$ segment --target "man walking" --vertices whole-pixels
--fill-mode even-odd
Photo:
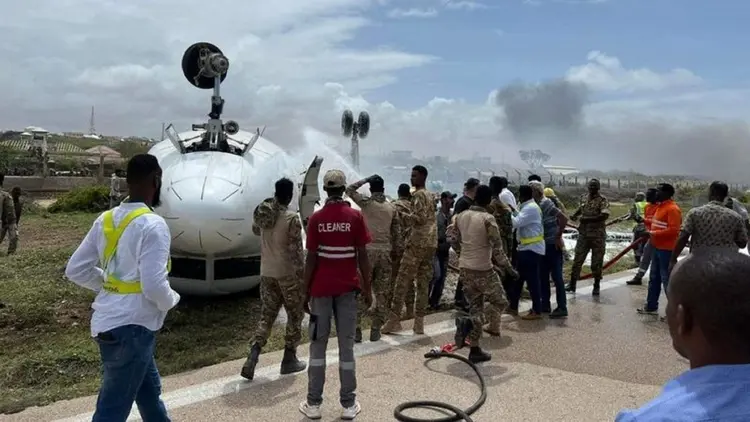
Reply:
[[[669,267],[672,256],[672,252],[676,245],[682,222],[682,214],[680,208],[672,199],[675,192],[674,187],[670,184],[664,183],[657,186],[657,200],[659,204],[656,209],[653,217],[651,230],[645,234],[649,239],[654,249],[652,258],[646,303],[644,307],[636,310],[639,314],[658,315],[658,303],[663,285],[666,292],[669,279]]]
[[[399,216],[394,205],[387,201],[384,191],[384,180],[377,174],[347,186],[346,194],[359,206],[367,224],[368,229],[373,239],[367,251],[372,270],[371,278],[373,291],[375,298],[375,310],[373,308],[370,335],[370,341],[378,341],[381,336],[380,330],[390,309],[390,302],[392,295],[391,273],[392,269],[391,255],[400,245],[401,226]],[[356,328],[355,342],[362,342],[361,318],[368,310],[363,301],[360,301]],[[365,197],[356,191],[368,182],[371,196]]]
[[[293,197],[294,183],[285,177],[275,183],[274,197],[264,201],[254,210],[252,231],[261,238],[261,286],[261,316],[249,355],[241,370],[241,376],[252,381],[261,352],[269,337],[274,323],[283,305],[288,317],[286,325],[285,347],[280,369],[282,375],[303,371],[306,367],[305,363],[298,360],[296,351],[301,339],[301,326],[304,314],[303,305],[304,295],[302,283],[303,269],[302,228],[298,214],[287,209]]]
[[[335,321],[339,352],[340,402],[343,408],[342,419],[353,420],[362,410],[356,398],[357,383],[355,369],[354,343],[358,308],[358,294],[362,294],[366,306],[372,306],[372,294],[370,280],[372,269],[365,246],[372,241],[363,215],[343,199],[346,183],[345,174],[339,170],[329,170],[323,177],[324,189],[328,196],[323,207],[311,216],[308,223],[306,245],[308,251],[305,264],[304,275],[307,297],[304,302],[306,309],[310,314],[309,334],[311,339],[309,358],[307,399],[300,403],[299,411],[311,419],[320,419],[326,371],[326,352],[331,329],[331,320]]]
[[[178,304],[180,296],[170,288],[168,280],[171,235],[163,218],[151,211],[160,204],[161,170],[156,157],[146,154],[138,154],[129,161],[127,167],[128,200],[99,216],[81,244],[68,261],[65,274],[72,282],[98,293],[92,306],[91,333],[98,344],[104,373],[92,422],[125,421],[130,413],[134,401],[137,405],[142,419],[146,421],[165,422],[170,421],[166,408],[160,397],[161,387],[160,377],[154,358],[156,331],[161,329],[168,311]]]

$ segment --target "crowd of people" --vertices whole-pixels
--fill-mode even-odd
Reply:
[[[600,295],[609,203],[600,193],[599,180],[591,180],[579,206],[569,218],[564,207],[536,176],[520,187],[517,200],[504,177],[492,177],[487,186],[474,179],[467,180],[463,197],[444,191],[437,197],[424,188],[429,171],[423,166],[413,167],[410,186],[400,185],[396,202],[385,198],[384,181],[377,174],[349,185],[340,169],[327,171],[322,186],[327,195],[324,205],[305,221],[288,208],[294,195],[294,183],[284,177],[276,182],[274,196],[260,203],[253,212],[253,232],[261,238],[261,286],[262,316],[240,375],[251,380],[281,306],[288,314],[281,374],[308,371],[308,394],[298,407],[309,419],[320,419],[326,372],[326,350],[334,322],[338,344],[342,419],[353,420],[362,410],[357,398],[354,344],[362,340],[362,316],[371,317],[370,341],[402,330],[401,318],[414,315],[413,333],[423,335],[425,312],[440,303],[450,247],[458,253],[459,281],[454,303],[472,319],[469,359],[476,363],[492,359],[480,346],[482,334],[500,335],[500,312],[517,315],[524,282],[531,296],[532,309],[520,317],[526,320],[567,317],[566,291],[574,291],[587,253],[592,251],[593,295]],[[167,223],[152,211],[159,203],[162,170],[153,155],[135,155],[127,165],[128,199],[100,216],[67,264],[66,275],[72,281],[97,293],[90,329],[99,346],[104,372],[93,421],[126,420],[134,401],[144,420],[170,420],[162,400],[159,375],[153,355],[156,334],[168,313],[181,299],[168,283],[170,239]],[[746,375],[750,356],[746,339],[750,291],[742,278],[750,276],[750,258],[733,256],[747,243],[747,231],[742,217],[726,205],[727,185],[717,182],[711,185],[711,203],[689,211],[683,225],[681,211],[673,200],[674,187],[661,184],[635,204],[636,236],[648,240],[638,258],[641,264],[652,258],[647,304],[638,312],[656,313],[662,285],[668,292],[667,321],[678,351],[690,359],[694,369],[702,365],[742,364]],[[569,285],[562,283],[563,232],[569,220],[579,222],[575,257]],[[304,313],[309,313],[309,362],[297,358]],[[676,266],[676,258],[688,243],[696,258]],[[621,414],[619,421],[635,420],[653,409]],[[550,278],[556,288],[556,308],[552,310]],[[718,267],[725,264],[738,265],[739,274]],[[369,184],[370,197],[357,192],[364,184]],[[721,329],[726,323],[733,330],[731,336]],[[667,284],[672,271],[677,282]],[[360,210],[344,199],[347,194]]]

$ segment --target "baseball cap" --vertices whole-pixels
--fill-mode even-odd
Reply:
[[[335,188],[346,187],[346,176],[341,170],[333,169],[326,172],[323,179],[324,187]]]
[[[457,196],[457,194],[452,193],[449,191],[443,191],[440,196],[441,199],[451,198],[455,199]]]
[[[471,189],[479,185],[480,183],[480,181],[476,178],[470,178],[465,182],[464,187],[468,189]]]

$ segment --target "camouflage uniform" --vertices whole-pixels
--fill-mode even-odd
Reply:
[[[504,251],[512,251],[513,241],[512,212],[507,205],[500,201],[499,197],[493,197],[487,209],[488,212],[495,218],[503,244]]]
[[[459,276],[463,284],[463,289],[472,322],[472,330],[468,336],[472,346],[478,346],[482,333],[482,327],[486,322],[490,323],[487,331],[499,336],[501,315],[508,303],[498,272],[502,274],[504,279],[517,278],[518,274],[513,268],[504,250],[507,239],[503,238],[496,221],[497,216],[493,214],[494,219],[484,219],[484,227],[489,245],[492,250],[492,264],[494,268],[487,270],[481,270],[466,268],[459,262],[460,269]],[[455,250],[461,251],[463,242],[465,242],[469,233],[462,233],[459,228],[459,219],[469,219],[475,217],[468,213],[463,213],[456,217],[451,233],[450,240]],[[484,213],[490,211],[478,206],[471,206],[468,211],[472,211]],[[484,302],[490,302],[489,318],[485,318]],[[501,203],[503,207],[509,211],[507,206]],[[493,208],[492,203],[488,208]]]
[[[575,282],[579,279],[583,264],[587,255],[591,250],[591,268],[593,276],[595,280],[601,280],[602,276],[603,264],[606,247],[606,221],[601,221],[597,222],[580,222],[578,230],[578,235],[575,248],[575,257],[571,272],[571,284],[574,287]],[[588,194],[582,195],[580,202],[580,206],[573,216],[590,217],[598,217],[604,214],[609,215],[610,212],[608,199],[598,193],[590,198]]]
[[[406,222],[410,221],[412,210],[412,203],[410,199],[406,198],[400,198],[393,203],[396,209],[401,226],[401,235],[391,255],[392,261],[392,269],[391,290],[395,293],[395,285],[404,251],[406,247],[406,243],[411,233],[411,227]],[[408,284],[404,301],[406,308],[406,314],[407,320],[414,316],[414,307],[416,295],[413,284]],[[394,300],[393,296],[388,300],[392,304]]]
[[[260,204],[254,213],[253,231],[256,235],[265,236],[272,236],[271,232],[280,218],[288,219],[287,243],[286,258],[289,264],[294,270],[292,275],[284,277],[273,277],[261,276],[261,284],[260,288],[262,305],[260,321],[255,336],[255,343],[262,348],[265,344],[271,332],[274,323],[283,305],[289,318],[286,325],[285,344],[287,348],[296,348],[301,340],[301,326],[304,315],[303,305],[304,297],[303,280],[302,276],[304,263],[303,258],[301,223],[297,215],[287,211],[287,207],[272,199],[267,199]],[[260,257],[262,266],[264,257]]]
[[[429,283],[433,275],[433,260],[437,247],[437,221],[435,213],[434,195],[425,189],[417,189],[412,196],[412,211],[407,220],[402,222],[406,225],[411,226],[411,231],[408,239],[395,284],[394,300],[389,319],[383,329],[384,333],[400,331],[400,320],[408,286],[416,282],[416,297],[414,331],[420,335],[423,331],[423,319],[428,305]]]
[[[8,255],[15,253],[18,245],[18,229],[14,204],[14,201],[10,194],[0,189],[0,242],[2,242],[7,234],[9,240]]]
[[[393,293],[392,282],[392,265],[391,254],[400,245],[401,229],[399,215],[394,205],[389,202],[383,193],[379,192],[374,193],[369,197],[365,197],[356,191],[368,181],[363,180],[347,186],[346,193],[360,208],[366,220],[368,228],[373,238],[373,242],[367,246],[368,257],[372,268],[371,284],[375,300],[375,305],[371,315],[372,323],[371,340],[376,341],[379,337],[373,331],[379,331],[390,309],[391,298]],[[359,306],[357,314],[357,340],[361,341],[361,321],[364,314],[368,311],[363,296],[358,296]]]

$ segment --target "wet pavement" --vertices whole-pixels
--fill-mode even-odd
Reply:
[[[620,409],[640,405],[657,395],[664,382],[687,369],[687,362],[673,351],[666,325],[656,317],[638,315],[634,310],[645,300],[646,286],[627,287],[624,283],[633,276],[631,272],[608,277],[599,299],[592,297],[590,285],[582,285],[575,295],[569,295],[570,317],[566,320],[523,321],[504,316],[502,338],[484,338],[481,344],[493,353],[493,361],[481,365],[488,387],[488,402],[474,416],[474,421],[611,421]],[[451,312],[429,316],[426,329],[427,336],[413,336],[406,322],[403,335],[384,337],[382,341],[357,345],[358,396],[363,408],[358,421],[393,421],[393,408],[403,401],[425,399],[445,401],[460,407],[468,407],[479,395],[472,370],[463,363],[446,359],[425,363],[423,355],[431,346],[448,342],[454,330]],[[242,361],[229,362],[164,379],[164,397],[173,421],[304,421],[296,406],[305,398],[307,377],[305,373],[280,377],[277,372],[281,353],[263,354],[255,382],[246,382],[237,375]],[[96,398],[86,397],[0,417],[4,421],[89,421]],[[337,353],[335,340],[329,343],[328,371],[323,420],[330,421],[339,418]],[[441,415],[424,411],[410,415],[434,417]],[[138,414],[135,409],[130,419],[137,420]]]

